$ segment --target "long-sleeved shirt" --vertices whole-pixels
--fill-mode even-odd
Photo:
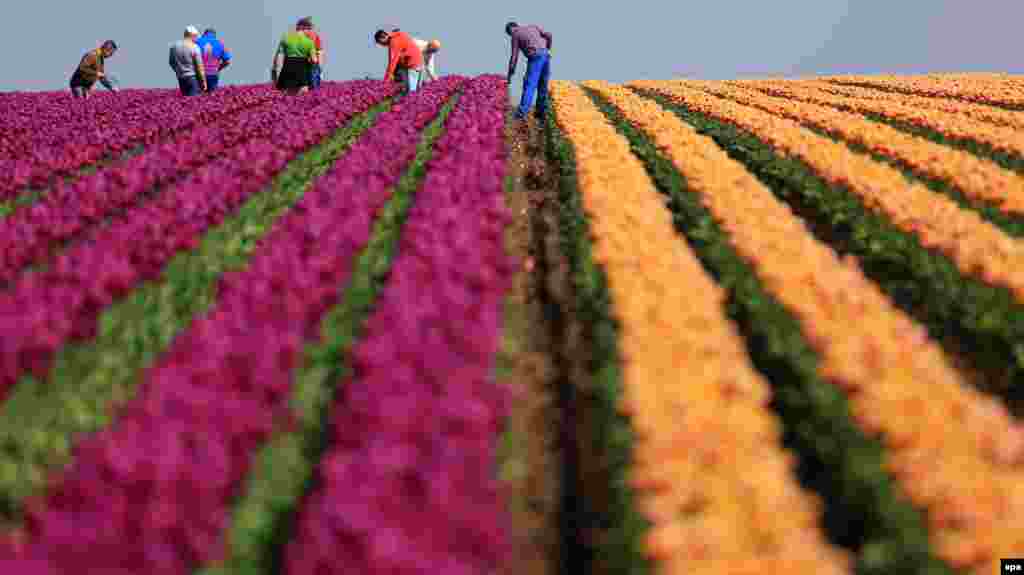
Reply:
[[[196,43],[183,39],[175,42],[170,46],[168,63],[179,78],[184,78],[198,76],[205,77],[202,55]]]
[[[437,52],[428,52],[429,41],[415,38],[413,40],[419,49],[423,57],[425,74],[429,80],[437,80],[435,63]]]
[[[98,79],[100,74],[105,74],[104,69],[105,59],[101,48],[90,51],[83,56],[77,69],[77,75],[84,85],[91,87]]]
[[[399,31],[390,32],[390,40],[388,46],[388,65],[385,74],[385,79],[392,79],[395,71],[398,66],[409,69],[419,69],[423,67],[423,55],[419,48],[410,35],[404,32]]]
[[[514,74],[518,61],[519,52],[522,51],[527,58],[533,57],[538,51],[543,49],[550,50],[552,43],[552,35],[536,25],[525,25],[516,27],[511,35],[511,56],[509,64],[509,75]]]
[[[205,34],[197,40],[196,44],[202,54],[203,66],[207,75],[218,75],[223,63],[229,62],[233,56],[223,43],[216,36],[209,34]]]

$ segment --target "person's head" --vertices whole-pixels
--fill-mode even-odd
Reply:
[[[117,49],[117,44],[112,40],[107,40],[102,44],[101,49],[104,57],[110,57],[116,53]]]
[[[427,52],[437,52],[441,49],[441,44],[439,40],[435,39],[429,42],[427,46]]]
[[[191,40],[195,40],[199,37],[199,33],[198,29],[194,26],[189,25],[191,26],[187,26],[184,32],[184,37]]]
[[[374,40],[378,45],[384,46],[388,44],[390,40],[390,34],[382,29],[380,29],[375,32],[374,36]]]
[[[506,24],[505,29],[507,35],[512,35],[515,29],[519,27],[519,26],[516,22],[512,21],[511,21]]]
[[[313,29],[313,20],[311,16],[305,17],[299,20],[296,25],[296,30],[309,30]]]
[[[217,33],[215,29],[213,28],[208,28],[204,30],[203,35],[206,36],[215,37]]]

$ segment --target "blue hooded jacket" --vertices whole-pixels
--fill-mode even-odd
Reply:
[[[231,60],[231,54],[221,41],[216,37],[215,33],[208,32],[195,41],[202,55],[204,68],[207,75],[218,75],[222,62],[227,62]]]

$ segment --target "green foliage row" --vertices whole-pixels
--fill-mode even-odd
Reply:
[[[773,406],[784,424],[784,445],[799,455],[801,480],[806,487],[818,493],[825,504],[825,530],[836,543],[856,551],[858,573],[879,575],[951,573],[932,553],[922,515],[905,501],[885,469],[883,444],[863,434],[851,417],[848,402],[838,387],[818,376],[819,359],[805,338],[799,321],[767,291],[751,267],[732,247],[729,237],[702,203],[699,195],[688,188],[685,178],[642,132],[633,127],[614,106],[590,90],[589,94],[630,144],[635,155],[642,160],[656,186],[667,196],[676,229],[684,237],[706,269],[729,294],[726,311],[744,336],[752,362],[773,385]],[[704,134],[715,134],[721,146],[750,148],[755,142],[733,140],[725,127],[676,106],[675,111]]]

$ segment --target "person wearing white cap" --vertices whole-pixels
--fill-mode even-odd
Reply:
[[[201,51],[195,41],[200,36],[197,28],[189,25],[185,30],[183,38],[172,44],[169,51],[169,64],[177,76],[180,92],[185,96],[194,96],[206,91],[206,80]]]
[[[426,41],[415,37],[414,41],[423,55],[425,77],[432,81],[437,79],[436,70],[436,54],[440,49],[441,45],[439,40]]]

